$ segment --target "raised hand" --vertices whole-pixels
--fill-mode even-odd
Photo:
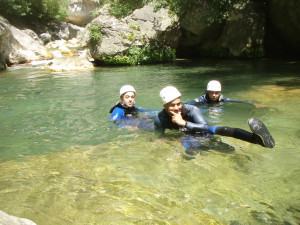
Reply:
[[[186,121],[182,118],[181,112],[176,113],[172,111],[170,111],[170,112],[172,116],[172,122],[178,124],[180,126],[184,127],[186,125]]]

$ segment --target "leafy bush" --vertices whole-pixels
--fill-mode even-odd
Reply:
[[[153,63],[170,62],[174,60],[175,58],[175,51],[176,50],[165,47],[158,47],[147,45],[149,46],[143,47],[134,47],[128,50],[128,52],[123,56],[106,57],[102,57],[100,60],[102,64],[111,65],[130,65],[149,64]]]
[[[118,18],[122,18],[127,16],[131,14],[134,10],[142,7],[149,2],[151,1],[149,0],[110,0],[112,1],[108,1],[111,5],[109,11],[111,15],[113,15]]]
[[[88,27],[89,33],[89,40],[94,43],[95,43],[101,40],[102,39],[101,26],[97,25],[92,25],[94,26],[90,26]]]
[[[64,20],[67,15],[67,8],[69,3],[68,0],[38,0],[40,1],[34,0],[0,0],[0,14],[6,18],[11,21],[16,21],[20,20],[27,21],[32,21],[47,22],[53,20]]]
[[[251,47],[247,48],[244,50],[243,51],[240,56],[241,58],[250,59],[255,59],[264,57],[264,51],[262,47],[256,46],[258,47]]]

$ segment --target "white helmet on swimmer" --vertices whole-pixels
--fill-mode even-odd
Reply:
[[[219,81],[215,80],[211,80],[207,85],[207,91],[216,91],[220,92],[221,90],[221,85]]]
[[[160,96],[164,105],[180,97],[181,97],[181,93],[177,90],[178,89],[172,86],[168,86],[164,88],[160,91]]]
[[[129,85],[125,85],[121,87],[120,91],[120,95],[121,97],[124,93],[128,92],[132,92],[136,93],[136,92],[133,86]]]

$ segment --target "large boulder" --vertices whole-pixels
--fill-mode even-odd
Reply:
[[[10,25],[8,21],[2,17],[0,15],[0,70],[4,70],[7,68],[6,61],[11,50],[11,44],[10,40],[12,36],[11,30],[10,29]]]
[[[69,6],[69,11],[67,19],[67,21],[73,24],[80,26],[84,26],[88,24],[93,18],[93,11],[95,11],[100,5],[99,0],[69,0],[70,5]]]
[[[11,46],[12,46],[8,59],[9,64],[14,64],[27,63],[31,61],[51,59],[53,57],[52,56],[46,48],[45,48],[41,39],[39,39],[38,35],[33,32],[34,31],[28,30],[21,30],[13,26],[11,26],[12,37],[10,41],[11,41]]]
[[[9,24],[7,20],[0,16],[0,50],[1,54],[0,55],[0,69],[6,69],[7,65],[18,64],[23,63],[27,63],[34,60],[43,60],[52,58],[52,56],[43,45],[43,43],[36,33],[31,30],[27,29],[21,30]]]
[[[216,42],[216,47],[222,47],[229,50],[230,53],[234,56],[240,56],[243,51],[254,49],[263,49],[264,44],[265,28],[265,15],[264,11],[257,10],[255,9],[260,8],[254,5],[250,5],[247,9],[237,14],[231,11],[229,19],[226,22],[224,26],[223,31],[220,37]]]
[[[190,54],[201,55],[201,51],[213,52],[216,49],[222,49],[228,52],[229,55],[238,56],[245,50],[254,47],[263,47],[264,33],[264,20],[265,16],[264,11],[257,7],[257,3],[249,2],[245,5],[239,5],[239,10],[229,12],[229,16],[228,19],[221,22],[213,22],[211,23],[207,22],[206,18],[210,11],[210,8],[207,0],[195,2],[194,7],[180,19],[180,22],[183,32],[182,38],[180,42],[179,50],[182,54],[187,56]]]
[[[89,42],[89,47],[92,57],[96,59],[107,56],[112,56],[123,55],[125,51],[135,46],[145,46],[149,45],[153,42],[159,43],[173,48],[177,47],[180,36],[180,28],[178,25],[178,18],[174,16],[172,17],[169,16],[168,10],[162,9],[156,12],[152,6],[144,6],[143,8],[135,10],[131,15],[120,20],[112,16],[108,12],[108,7],[106,4],[100,11],[99,16],[92,21],[86,28],[86,33],[89,33],[89,27],[99,27],[101,30],[101,37],[97,42],[85,41]]]
[[[0,210],[0,224],[3,225],[37,225],[33,221],[23,218],[16,217],[8,214]]]

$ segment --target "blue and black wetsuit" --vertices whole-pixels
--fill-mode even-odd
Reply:
[[[163,134],[165,131],[165,129],[173,129],[182,131],[187,134],[193,134],[191,135],[199,134],[203,135],[204,134],[214,134],[231,137],[246,141],[252,143],[259,144],[264,146],[261,139],[255,134],[242,129],[219,126],[212,127],[208,125],[208,123],[205,117],[197,107],[192,105],[184,104],[182,108],[181,114],[183,119],[187,122],[185,127],[182,127],[177,124],[172,122],[172,118],[165,109],[158,113],[155,119],[154,124],[155,129]]]
[[[186,104],[193,104],[191,105],[198,104],[209,104],[213,103],[228,102],[242,103],[249,104],[253,104],[252,102],[248,102],[244,101],[230,99],[228,98],[224,98],[222,94],[220,94],[219,99],[215,102],[211,102],[210,97],[209,99],[209,95],[207,91],[205,91],[205,93],[201,96],[200,97],[190,101],[186,102]]]
[[[111,113],[110,117],[110,121],[119,121],[123,120],[127,118],[137,117],[139,110],[139,108],[135,107],[136,106],[130,107],[125,106],[122,102],[118,102],[117,104],[110,109],[109,113]]]
[[[134,127],[143,128],[148,130],[152,130],[154,129],[153,124],[153,118],[157,115],[155,114],[150,114],[139,116],[139,112],[154,112],[159,110],[149,109],[145,109],[134,106],[133,107],[129,107],[125,106],[122,102],[118,102],[116,105],[111,108],[109,112],[111,113],[110,117],[110,121],[116,122],[118,124],[118,128],[130,127]]]

